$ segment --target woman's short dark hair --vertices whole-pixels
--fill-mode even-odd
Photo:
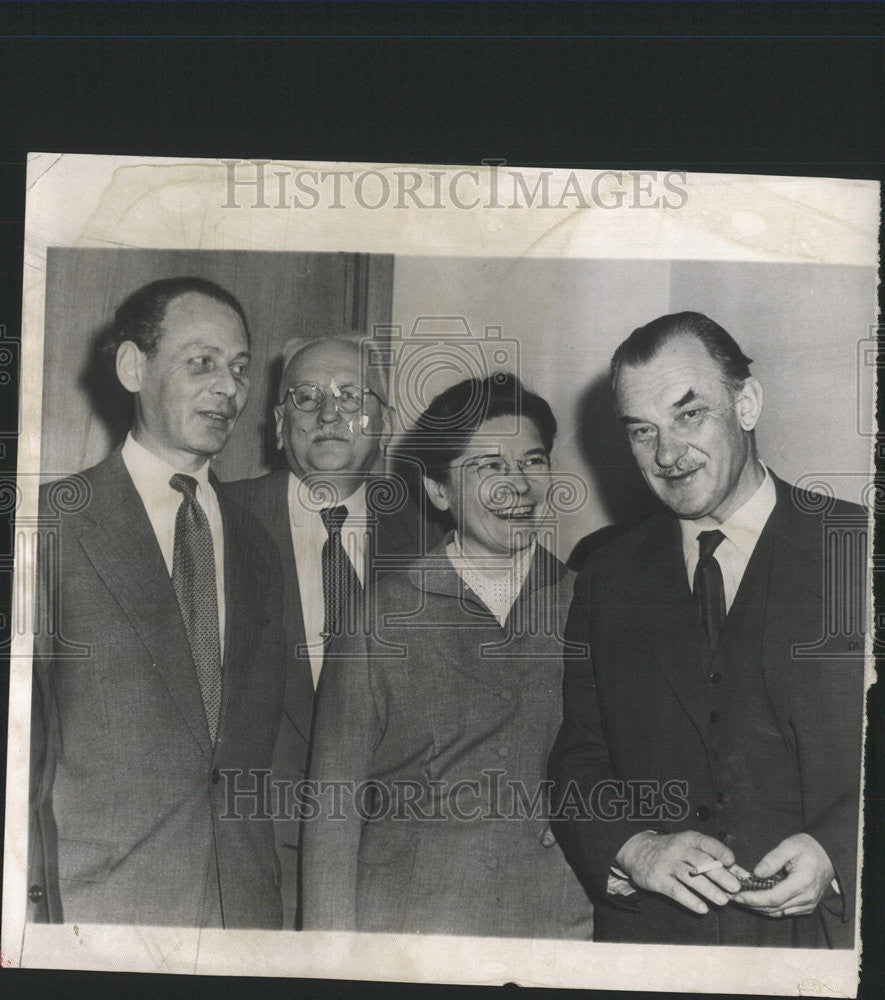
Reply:
[[[244,310],[239,302],[231,293],[210,280],[194,276],[182,276],[157,280],[145,285],[128,296],[118,308],[102,342],[102,354],[106,362],[113,368],[120,344],[127,340],[135,343],[143,353],[152,358],[156,354],[167,307],[171,301],[183,295],[193,293],[204,295],[231,308],[239,316],[249,340],[249,330]]]
[[[753,362],[742,351],[736,342],[725,329],[702,313],[686,311],[660,317],[642,327],[637,328],[618,346],[611,360],[610,373],[612,389],[616,389],[617,379],[621,368],[625,365],[634,366],[644,364],[651,360],[668,341],[679,335],[690,335],[700,341],[719,368],[725,381],[734,388],[738,388],[750,375],[749,365]]]
[[[413,430],[409,433],[407,450],[413,460],[421,464],[425,475],[439,482],[448,482],[450,465],[464,453],[472,437],[485,421],[500,416],[527,417],[532,420],[538,431],[545,449],[549,454],[557,429],[557,422],[547,401],[525,387],[514,374],[498,371],[482,379],[476,378],[467,379],[447,389],[435,397],[418,419]]]

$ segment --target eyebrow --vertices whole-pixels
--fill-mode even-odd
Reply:
[[[694,388],[689,388],[681,398],[670,405],[671,409],[676,410],[700,398]],[[651,423],[653,422],[628,415],[623,415],[618,418],[620,423],[625,424],[638,424]]]
[[[472,456],[461,464],[467,465],[490,458],[505,460],[500,452],[496,452]],[[521,458],[531,457],[537,455],[548,456],[548,451],[544,448],[540,446],[528,450],[522,454]]]
[[[197,340],[184,344],[181,348],[181,353],[187,353],[193,350],[203,350],[217,355],[222,353],[222,349],[217,346],[201,340]],[[245,357],[251,359],[251,350],[248,348],[237,353],[234,357],[240,358]]]
[[[698,398],[697,394],[693,387],[688,389],[688,390],[681,398],[671,405],[671,409],[677,409]]]

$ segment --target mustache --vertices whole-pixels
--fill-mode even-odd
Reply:
[[[667,480],[680,478],[696,470],[703,468],[703,463],[697,463],[691,462],[684,465],[677,464],[674,468],[665,470],[657,470],[653,473],[655,477]]]
[[[323,433],[312,437],[312,442],[314,443],[328,441],[337,441],[348,442],[352,440],[353,436],[352,434],[344,433]]]

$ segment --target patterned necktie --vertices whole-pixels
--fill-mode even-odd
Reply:
[[[358,603],[362,593],[362,588],[355,570],[343,547],[341,539],[341,529],[349,513],[345,504],[334,507],[320,509],[320,515],[328,534],[321,553],[324,603],[324,625],[322,635],[326,648],[333,636],[353,633],[356,629],[356,615]]]
[[[216,740],[221,704],[222,675],[214,550],[208,519],[196,498],[197,480],[190,476],[175,473],[169,481],[172,488],[184,494],[176,515],[174,542],[172,581],[181,611],[197,674],[212,742]]]
[[[720,565],[714,556],[715,550],[726,536],[719,530],[703,531],[698,534],[699,558],[694,574],[693,589],[695,599],[698,604],[703,626],[711,646],[715,646],[716,640],[726,616],[726,605],[723,578]]]

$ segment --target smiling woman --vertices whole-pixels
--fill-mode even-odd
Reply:
[[[498,372],[483,380],[466,379],[437,396],[418,420],[413,440],[417,448],[416,457],[424,469],[424,486],[434,507],[451,515],[456,531],[455,544],[463,556],[480,558],[493,565],[531,545],[546,510],[549,485],[550,456],[557,423],[546,401],[525,389],[515,376]]]
[[[378,585],[371,636],[345,638],[325,663],[310,769],[322,804],[304,830],[303,883],[305,928],[589,939],[592,933],[592,907],[548,830],[545,779],[547,755],[561,721],[562,638],[574,577],[537,539],[549,526],[550,454],[557,423],[547,402],[507,373],[496,373],[484,379],[468,379],[437,396],[419,419],[411,443],[431,502],[452,517],[453,529],[431,553]],[[326,789],[336,789],[334,806],[324,800]]]

